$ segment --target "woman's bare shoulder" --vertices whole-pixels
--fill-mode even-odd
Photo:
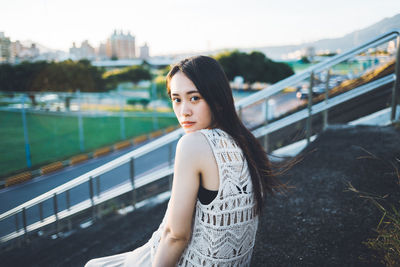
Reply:
[[[201,157],[212,155],[212,151],[207,139],[201,132],[197,131],[195,132],[186,134],[180,138],[180,139],[177,146],[177,152],[178,152],[184,155],[189,156],[192,158],[196,158]]]

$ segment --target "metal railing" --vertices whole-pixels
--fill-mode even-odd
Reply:
[[[312,66],[300,73],[278,82],[264,90],[257,92],[238,102],[236,106],[240,117],[244,108],[259,102],[264,101],[268,108],[268,101],[270,97],[280,92],[286,88],[305,80],[309,79],[307,109],[294,114],[270,125],[268,125],[268,116],[265,122],[266,126],[259,127],[254,133],[256,137],[261,137],[286,126],[301,120],[307,118],[306,130],[307,142],[310,142],[310,138],[312,133],[311,126],[312,116],[320,112],[324,112],[323,117],[324,128],[326,128],[328,121],[328,115],[327,110],[332,107],[342,102],[347,101],[347,94],[342,96],[342,98],[335,98],[335,103],[328,99],[328,85],[326,86],[324,103],[321,103],[313,107],[312,97],[314,76],[316,73],[327,72],[327,77],[326,84],[328,84],[332,66],[345,61],[355,56],[361,52],[367,51],[369,49],[380,45],[396,38],[397,46],[395,70],[394,75],[373,84],[377,86],[382,86],[389,83],[394,82],[392,93],[391,112],[391,121],[395,121],[397,105],[400,101],[400,81],[395,77],[400,77],[400,29],[394,29],[342,54],[339,54],[327,60]],[[362,87],[367,89],[365,93],[371,90],[370,87]]]
[[[288,125],[301,120],[307,119],[306,134],[308,141],[312,133],[310,124],[312,116],[320,112],[324,112],[337,105],[388,84],[394,83],[391,104],[392,111],[391,120],[396,121],[396,108],[399,103],[400,89],[400,83],[395,77],[399,77],[400,49],[400,30],[393,30],[374,39],[356,48],[315,65],[300,73],[283,80],[236,103],[237,112],[242,116],[243,109],[263,101],[268,101],[269,97],[285,89],[306,79],[310,79],[308,108],[301,110],[268,124],[268,117],[263,125],[252,131],[256,137],[266,136],[271,133]],[[57,223],[61,220],[89,208],[93,208],[97,205],[111,199],[144,186],[167,176],[171,176],[173,172],[173,155],[174,145],[183,133],[183,129],[178,129],[147,144],[78,177],[14,208],[0,215],[0,222],[15,216],[15,230],[2,236],[0,240],[5,242],[51,223]],[[380,45],[397,37],[397,48],[395,74],[391,74],[353,89],[329,99],[326,92],[325,100],[312,106],[312,86],[314,74],[323,71],[329,71],[331,67],[373,47]],[[161,168],[139,177],[135,177],[135,163],[136,159],[164,146],[168,146],[168,160]],[[100,176],[125,164],[129,166],[126,176],[126,181],[104,192],[100,192]],[[85,184],[87,182],[89,189],[88,198],[74,205],[71,204],[70,190]],[[38,205],[39,220],[29,224],[27,221],[26,210]],[[42,214],[45,201],[52,201],[53,214],[46,217]],[[65,194],[66,206],[63,210],[59,208],[59,198],[60,194]],[[324,124],[328,121],[327,114],[324,118]],[[23,222],[20,228],[20,221]]]
[[[172,164],[173,142],[179,139],[183,134],[183,129],[178,129],[155,140],[147,144],[105,164],[74,179],[18,206],[0,215],[0,221],[22,212],[22,225],[23,229],[19,229],[5,236],[1,237],[0,241],[4,242],[50,223],[55,222],[61,219],[101,203],[121,194],[134,190],[154,181],[161,177],[164,177],[172,174],[173,170]],[[168,145],[169,153],[169,158],[167,166],[149,174],[143,176],[139,179],[135,179],[134,171],[135,165],[135,160],[143,155],[155,150],[164,145]],[[100,188],[98,177],[111,170],[128,163],[129,165],[129,184],[125,183],[117,187],[103,193],[95,195],[94,187]],[[88,199],[71,207],[70,201],[69,191],[74,188],[88,182],[90,195]],[[26,221],[26,209],[38,205],[40,216],[40,221],[31,225],[27,225]],[[54,214],[46,218],[43,217],[43,203],[48,199],[53,199],[53,204]],[[66,205],[67,209],[62,212],[58,209],[59,202],[56,197],[62,193],[66,193]],[[18,219],[16,219],[16,229],[19,225]]]

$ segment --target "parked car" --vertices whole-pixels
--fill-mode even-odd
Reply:
[[[304,99],[308,99],[309,90],[308,85],[307,86],[303,86],[299,89],[298,89],[296,93],[296,97],[301,100]],[[320,84],[315,86],[312,88],[312,97],[318,96],[319,95],[325,93],[325,86],[324,84]]]

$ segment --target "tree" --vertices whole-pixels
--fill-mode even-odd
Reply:
[[[80,90],[86,92],[93,92],[104,91],[104,82],[102,78],[103,69],[92,66],[89,61],[83,60],[76,62],[69,60],[57,63],[55,62],[48,63],[36,76],[31,86],[31,90],[36,91],[73,91]]]
[[[131,67],[130,67],[126,70],[127,71],[120,74],[120,80],[123,81],[129,81],[135,83],[136,83],[143,80],[151,80],[152,78],[152,76],[148,68],[147,67],[139,66],[133,66]]]
[[[103,75],[104,80],[105,78],[106,88],[109,90],[115,89],[119,83],[124,82],[128,82],[137,83],[140,81],[147,80],[151,80],[152,76],[149,68],[145,65],[141,65],[139,66],[135,66],[127,67],[123,69],[119,70],[115,70],[108,72]]]
[[[23,62],[17,65],[10,65],[8,64],[0,65],[0,90],[9,91],[74,91],[78,89],[82,91],[104,91],[105,88],[102,76],[104,69],[93,66],[86,60],[75,62],[71,60],[60,62],[48,62],[44,61],[34,62]]]
[[[221,64],[229,80],[232,81],[235,76],[242,76],[246,82],[252,83],[257,81],[260,82],[274,83],[291,75],[294,73],[290,66],[285,63],[275,62],[268,58],[263,53],[256,51],[254,51],[248,54],[235,50],[233,51],[221,53],[215,56],[216,60]]]
[[[302,56],[300,60],[301,63],[306,64],[311,63],[307,56]]]
[[[155,98],[160,99],[168,99],[169,101],[169,95],[167,94],[166,81],[166,76],[159,75],[161,76],[156,77],[154,81],[155,82],[156,90],[156,94]]]

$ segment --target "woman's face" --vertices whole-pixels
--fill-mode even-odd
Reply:
[[[212,121],[212,114],[208,104],[200,94],[193,82],[180,71],[178,71],[171,79],[169,85],[170,87],[171,97],[173,104],[173,109],[180,124],[186,133],[192,132],[211,127]]]

